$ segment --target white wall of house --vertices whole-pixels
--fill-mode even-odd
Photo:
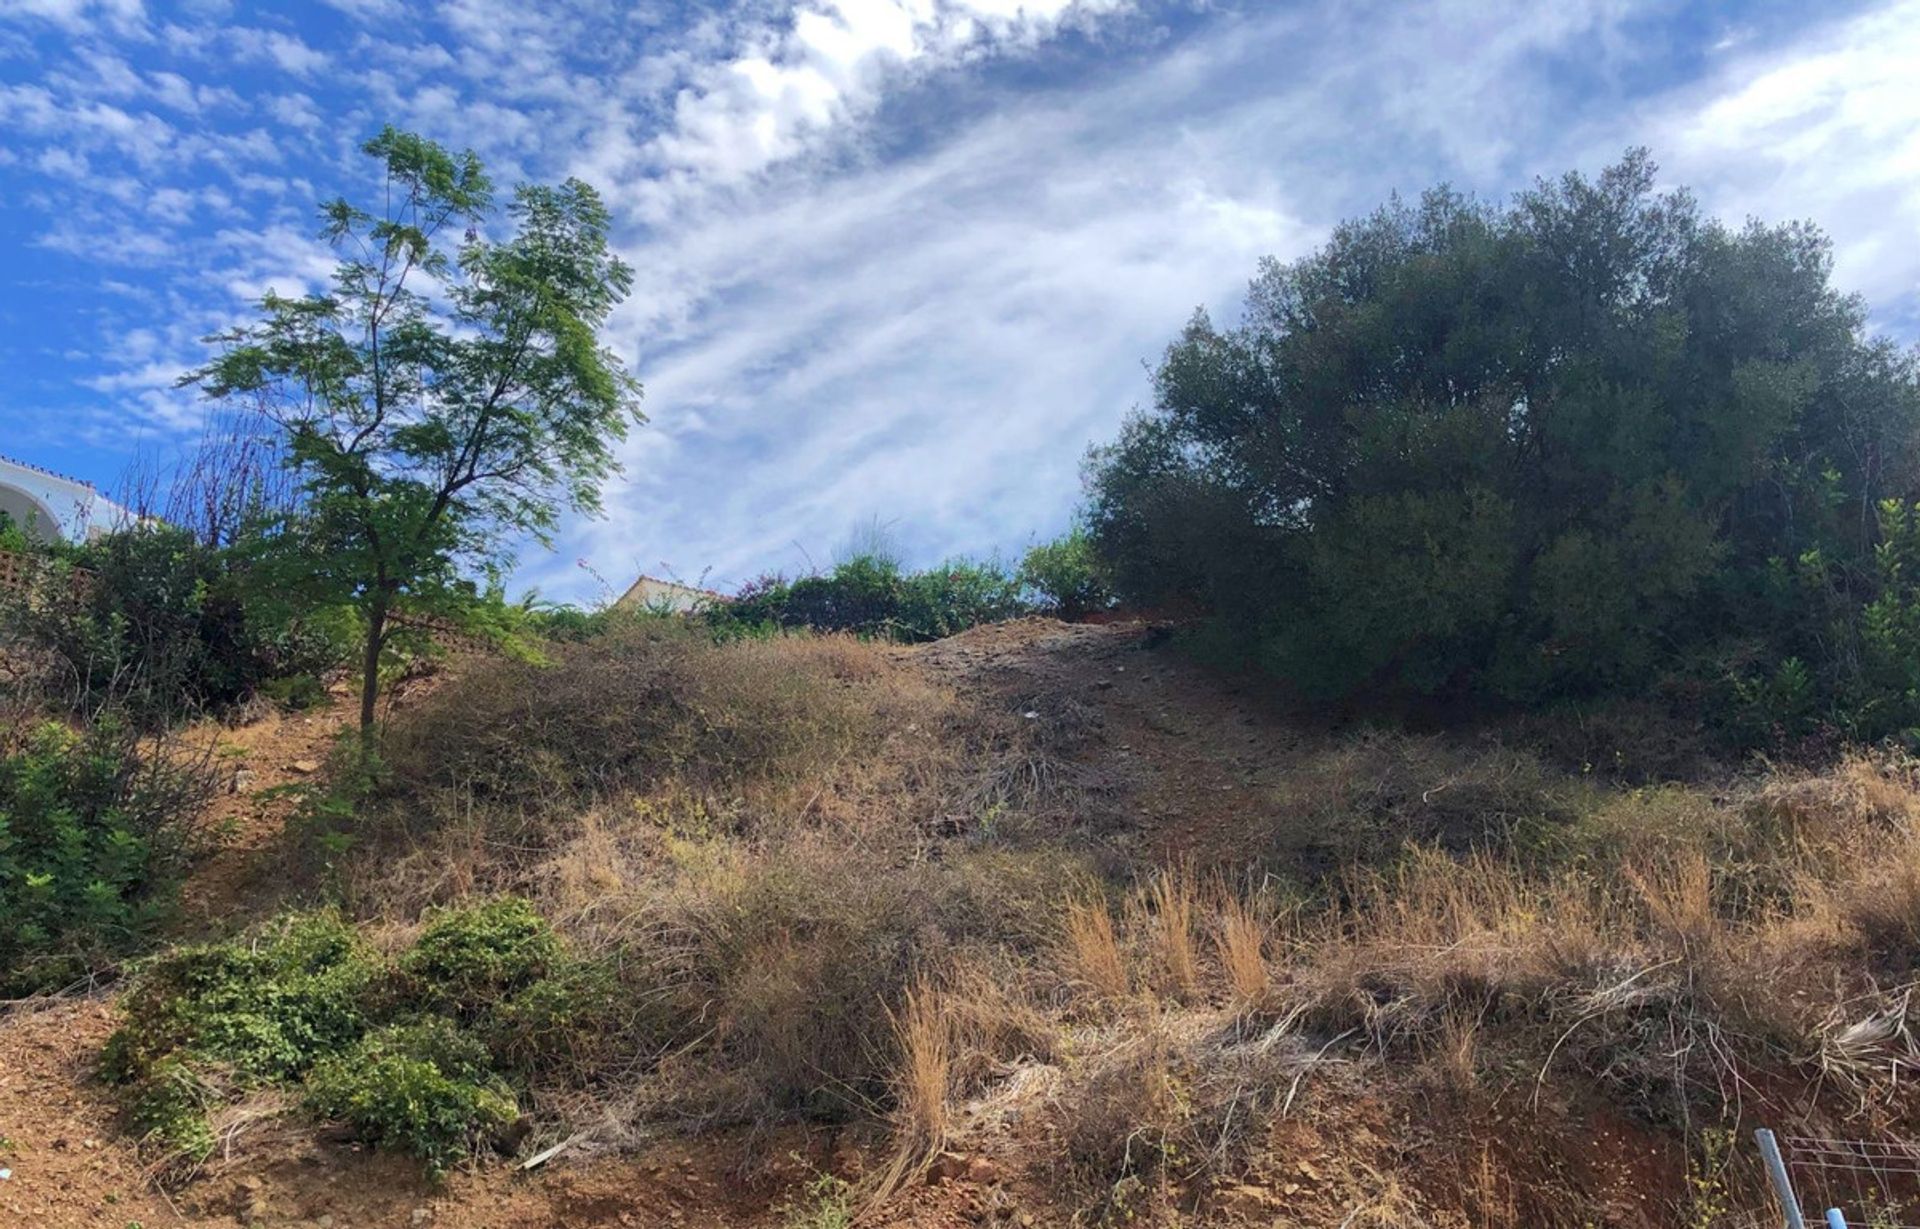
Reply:
[[[49,541],[55,537],[78,543],[114,527],[127,516],[124,510],[103,496],[89,484],[26,463],[0,456],[0,509],[28,532]]]
[[[684,613],[713,606],[726,600],[722,595],[694,587],[642,575],[616,603],[616,607],[661,610],[678,613]]]

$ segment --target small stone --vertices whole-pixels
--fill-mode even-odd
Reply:
[[[957,1179],[965,1173],[967,1165],[965,1158],[954,1152],[943,1152],[931,1165],[928,1172],[928,1184]]]
[[[425,1224],[431,1215],[429,1209],[422,1207],[415,1207],[411,1213],[411,1223],[415,1225]]]
[[[289,768],[294,772],[305,775],[319,771],[320,765],[318,761],[310,759],[296,760],[289,764]]]
[[[240,793],[252,787],[256,779],[256,775],[253,771],[246,769],[237,769],[233,775],[230,787],[230,792],[236,794]]]
[[[967,1180],[983,1185],[992,1183],[997,1178],[997,1169],[992,1161],[984,1157],[976,1157],[967,1163],[966,1172]]]

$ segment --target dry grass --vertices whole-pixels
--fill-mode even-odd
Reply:
[[[1213,931],[1215,952],[1233,1003],[1244,1010],[1265,1003],[1271,988],[1271,972],[1267,955],[1267,944],[1271,926],[1257,905],[1223,889],[1218,892]]]
[[[1391,1104],[1407,1090],[1464,1114],[1496,1097],[1543,1112],[1579,1096],[1651,1132],[1677,1133],[1736,1114],[1756,1093],[1821,1074],[1822,1113],[1885,1105],[1916,1052],[1905,993],[1920,958],[1920,773],[1903,758],[1854,756],[1828,771],[1620,789],[1496,743],[1366,733],[1312,745],[1275,792],[1271,819],[1235,873],[1270,874],[1256,892],[1107,850],[1102,862],[1044,810],[1065,773],[1008,713],[982,710],[905,665],[896,651],[829,637],[719,646],[643,637],[449,686],[396,741],[393,799],[436,821],[362,863],[362,908],[405,919],[427,902],[508,885],[530,893],[579,948],[611,960],[632,1003],[621,1046],[633,1064],[594,1088],[539,1102],[605,1128],[803,1119],[888,1123],[894,1148],[866,1193],[883,1196],[910,1183],[943,1147],[966,1148],[970,1106],[1021,1104],[1022,1122],[1048,1122],[1047,1163],[1097,1216],[1151,1223],[1150,1209],[1258,1163],[1267,1125],[1301,1115],[1331,1072],[1348,1072]],[[1347,1207],[1351,1224],[1516,1224],[1517,1182],[1482,1151],[1438,1193],[1415,1172],[1375,1172]]]
[[[955,1041],[947,995],[923,975],[907,992],[903,1008],[890,1017],[900,1057],[893,1083],[893,1155],[872,1186],[868,1196],[876,1203],[889,1197],[907,1183],[923,1176],[946,1144],[949,1127],[948,1098],[952,1087]]]
[[[1184,867],[1172,867],[1156,872],[1136,899],[1144,910],[1143,927],[1150,934],[1161,990],[1176,1001],[1191,1002],[1198,996],[1201,986],[1201,970],[1196,935],[1196,916],[1198,912],[1198,894],[1191,872]]]
[[[1063,918],[1063,956],[1072,980],[1100,1000],[1123,1000],[1131,991],[1128,958],[1122,948],[1111,911],[1103,898],[1089,897],[1068,901]]]

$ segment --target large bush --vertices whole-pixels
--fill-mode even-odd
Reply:
[[[208,788],[204,775],[160,755],[142,756],[133,739],[114,721],[102,721],[84,735],[50,722],[0,741],[0,993],[56,987],[100,968],[144,938],[169,911],[181,869],[185,833]]]
[[[1031,546],[1023,558],[1019,572],[1019,581],[1038,607],[1070,620],[1111,606],[1112,594],[1106,566],[1096,550],[1092,537],[1082,526],[1077,525],[1060,537]]]
[[[1875,554],[1885,540],[1877,508],[1920,492],[1915,458],[1920,402],[1913,359],[1865,336],[1862,305],[1831,287],[1829,242],[1810,225],[1726,227],[1703,216],[1685,193],[1655,194],[1653,164],[1637,151],[1593,181],[1576,175],[1536,186],[1502,209],[1439,190],[1340,227],[1322,250],[1294,264],[1266,263],[1250,288],[1244,322],[1224,331],[1197,315],[1157,369],[1155,404],[1092,460],[1091,529],[1127,597],[1195,599],[1214,610],[1223,639],[1310,697],[1424,694],[1522,699],[1630,688],[1676,672],[1749,682],[1795,656],[1827,709],[1849,708],[1874,643],[1899,639],[1894,620],[1864,614],[1890,590]],[[1906,701],[1879,705],[1874,730],[1913,722],[1920,713]]]
[[[48,685],[60,701],[83,714],[111,706],[143,725],[160,724],[191,713],[222,710],[251,697],[268,679],[317,673],[340,661],[344,628],[273,617],[265,603],[250,603],[242,549],[210,547],[188,531],[160,525],[144,525],[116,532],[47,560],[47,580],[30,595],[15,594],[0,604],[0,624],[51,666]]]

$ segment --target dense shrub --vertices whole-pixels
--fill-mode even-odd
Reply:
[[[995,563],[954,559],[922,572],[907,572],[891,559],[863,553],[838,564],[832,571],[788,581],[779,576],[763,577],[745,587],[732,602],[707,614],[719,628],[777,627],[850,632],[864,636],[911,642],[939,639],[974,626],[1018,616],[1027,609],[1020,597],[1018,582]]]
[[[1019,581],[1037,607],[1067,619],[1073,619],[1108,607],[1113,599],[1105,563],[1099,556],[1091,536],[1083,527],[1077,525],[1065,534],[1051,541],[1035,544],[1025,553],[1019,572]]]
[[[471,1020],[544,977],[561,959],[559,943],[548,923],[524,899],[504,897],[471,906],[441,911],[434,916],[402,962],[402,969],[419,987],[418,993],[436,1008]]]
[[[286,676],[316,676],[340,662],[350,629],[322,618],[301,622],[274,616],[268,603],[250,609],[239,551],[206,546],[187,531],[152,524],[109,534],[48,563],[57,579],[39,587],[30,600],[21,594],[0,602],[0,626],[53,664],[49,686],[59,700],[77,712],[91,713],[111,705],[144,725],[162,724],[195,712],[224,710],[253,696],[266,680]],[[69,582],[61,575],[69,566],[89,574],[84,582]]]
[[[523,900],[502,897],[433,916],[417,943],[391,960],[372,948],[336,913],[289,915],[228,942],[183,947],[151,962],[123,1003],[124,1023],[108,1041],[102,1074],[123,1088],[130,1124],[170,1157],[197,1162],[213,1147],[209,1117],[251,1087],[298,1084],[311,1111],[342,1123],[369,1142],[410,1152],[437,1172],[519,1117],[514,1081],[556,1073],[578,1074],[583,1047],[572,1034],[605,1029],[611,985],[597,967],[569,956],[546,922]]]
[[[143,756],[133,737],[116,721],[104,718],[83,735],[51,722],[0,739],[0,985],[13,992],[57,985],[98,969],[145,937],[170,909],[180,874],[187,828],[208,793],[209,781],[195,768],[158,753]]]
[[[322,913],[282,918],[250,936],[248,941],[186,946],[167,953],[147,967],[123,1005],[130,1022],[110,1042],[108,1070],[123,1077],[135,1075],[153,1063],[182,1052],[217,1063],[246,1080],[259,1082],[301,1075],[321,1056],[339,1049],[365,1029],[372,992],[384,973],[384,963],[363,943],[352,926],[334,914]]]
[[[1311,697],[1434,695],[1526,700],[1632,690],[1675,670],[1742,678],[1797,657],[1824,712],[1851,702],[1863,733],[1907,724],[1903,617],[1875,604],[1900,586],[1876,566],[1876,552],[1898,534],[1875,509],[1920,494],[1920,390],[1914,359],[1866,336],[1863,307],[1830,286],[1830,244],[1808,225],[1730,229],[1703,217],[1686,194],[1655,195],[1653,164],[1637,152],[1599,177],[1543,183],[1501,209],[1439,190],[1340,227],[1323,250],[1295,264],[1262,266],[1241,327],[1223,331],[1197,315],[1156,371],[1154,406],[1092,460],[1091,530],[1127,598],[1198,600],[1245,656]]]

